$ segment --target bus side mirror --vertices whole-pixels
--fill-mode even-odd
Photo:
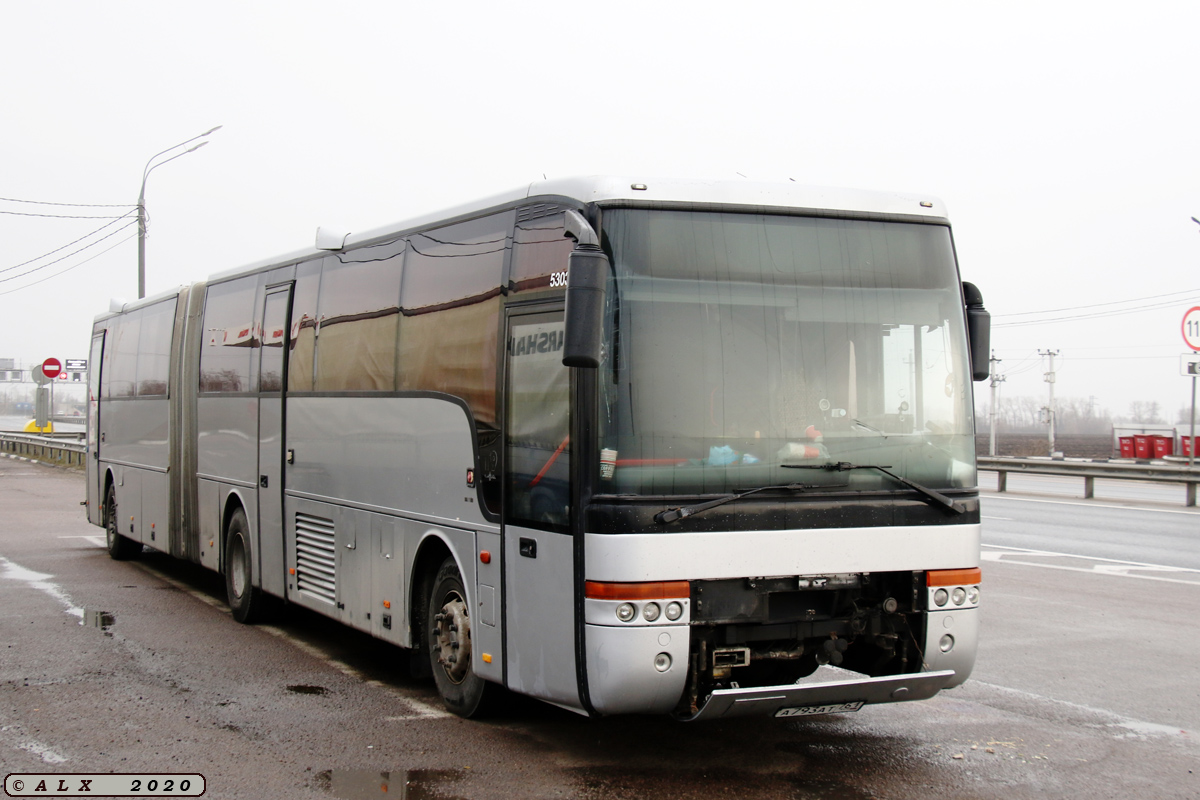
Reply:
[[[593,369],[599,368],[607,280],[610,271],[609,260],[600,247],[596,233],[580,214],[568,209],[565,213],[565,235],[575,240],[577,244],[569,256],[566,295],[564,351],[562,362],[564,366]]]
[[[973,380],[980,381],[988,379],[990,375],[990,315],[983,305],[982,292],[971,282],[962,282],[962,288],[966,312],[967,332]]]

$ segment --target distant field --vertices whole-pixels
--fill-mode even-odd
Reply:
[[[1056,436],[1056,449],[1063,453],[1065,457],[1084,458],[1109,458],[1114,456],[1112,439],[1110,435],[1094,435],[1071,434]],[[1049,455],[1048,434],[1007,434],[999,433],[997,437],[997,456],[1017,456],[1024,457]],[[982,456],[989,454],[989,437],[986,433],[976,436],[977,453]]]
[[[0,431],[11,432],[22,432],[27,424],[31,419],[26,416],[20,416],[6,415],[0,417]],[[86,420],[81,417],[78,422],[62,422],[56,423],[56,429],[60,432],[83,432],[86,428]]]

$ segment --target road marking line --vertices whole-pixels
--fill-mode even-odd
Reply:
[[[385,721],[404,721],[414,719],[433,719],[452,718],[456,716],[442,708],[399,694],[401,700],[412,707],[416,713],[405,715],[384,717]]]
[[[980,492],[981,496],[989,499],[1004,500],[1016,502],[1038,503],[1122,510],[1144,512],[1153,512],[1194,516],[1200,516],[1200,510],[1192,511],[1145,506],[1129,505],[1116,505],[1094,502],[1074,502],[1063,500],[1055,500],[1009,496],[1013,492],[1000,493],[984,490]]]
[[[189,586],[144,563],[135,562],[135,566],[177,589],[218,610],[229,611],[228,605],[222,601]]]
[[[1095,568],[1091,569],[1022,561],[1017,561],[1009,559],[993,559],[1002,563],[1028,566],[1042,568],[1091,574],[1095,575],[1114,574],[1097,571]],[[1200,581],[1189,581],[1151,576],[1128,574],[1124,574],[1120,577],[1126,577],[1153,581],[1196,586],[1200,586]]]
[[[416,713],[384,718],[390,721],[427,718],[449,718],[455,716],[449,712],[407,695],[403,692],[377,679],[372,678],[356,668],[327,653],[320,648],[296,637],[284,629],[271,625],[258,625],[257,628],[286,641],[311,657],[325,664],[335,670],[361,683],[386,691],[414,709]]]
[[[300,639],[280,627],[269,625],[258,625],[254,627],[287,642],[304,653],[352,679],[370,686],[380,688],[392,694],[415,710],[413,714],[387,718],[398,720],[432,718],[452,718],[454,714],[414,698],[381,681],[371,678],[359,670],[330,655],[318,647]],[[229,611],[228,604],[192,588],[146,564],[136,564],[140,568],[172,586],[218,610]]]
[[[1200,571],[1188,568],[1174,567],[1059,553],[986,545],[985,548],[999,548],[1010,552],[984,549],[981,553],[982,560],[986,561],[1084,573],[1095,575],[1123,577],[1187,585],[1200,586],[1200,580],[1187,580],[1149,575],[1134,574],[1131,570],[1145,570],[1154,572],[1192,574],[1200,575]],[[1103,562],[1086,568],[1068,566],[1061,564],[1020,560],[1006,556],[1026,556],[1077,559],[1087,561]]]
[[[23,750],[39,757],[44,763],[51,764],[59,764],[64,763],[69,759],[55,752],[47,746],[35,740],[30,740],[16,744],[17,749]]]
[[[107,545],[105,538],[99,535],[62,535],[55,538],[64,539],[82,539],[87,541],[90,543],[99,547],[104,547]]]
[[[1141,562],[1058,552],[990,544],[984,544],[983,547],[988,549],[1009,551],[1017,554],[1077,558],[1113,564],[1130,565],[1147,568],[1180,571],[1200,574],[1200,569],[1196,569],[1154,564],[1147,562]]]
[[[1007,693],[1022,696],[1029,699],[1066,706],[1074,709],[1107,716],[1115,720],[1108,727],[1121,727],[1143,736],[1174,736],[1195,744],[1200,742],[1196,737],[1194,732],[1179,727],[1147,722],[1122,715],[1112,711],[1008,687],[972,679],[970,683]],[[1122,739],[1129,734],[1121,734]]]
[[[0,566],[4,566],[3,578],[25,582],[32,588],[45,592],[65,606],[64,612],[81,619],[79,623],[83,625],[84,609],[76,605],[60,586],[49,581],[52,575],[36,572],[20,565],[0,555]]]

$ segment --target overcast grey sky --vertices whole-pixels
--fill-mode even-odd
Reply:
[[[318,224],[360,231],[516,187],[536,178],[601,173],[795,180],[804,183],[927,193],[942,198],[950,210],[963,277],[980,285],[995,325],[993,338],[1008,396],[1047,394],[1037,350],[1058,350],[1058,397],[1095,397],[1098,405],[1120,415],[1135,400],[1157,400],[1171,419],[1190,401],[1190,382],[1179,374],[1182,314],[1200,299],[1200,184],[1197,146],[1200,4],[1183,2],[1097,3],[652,2],[556,3],[246,2],[0,2],[4,17],[0,197],[61,203],[134,204],[147,158],[219,124],[208,145],[154,171],[147,184],[149,294],[310,244]],[[85,358],[92,317],[114,297],[136,298],[136,227],[121,219],[92,238],[42,257],[112,221],[0,215],[0,355],[36,364],[46,357]],[[0,212],[122,214],[131,209],[77,209],[0,201]],[[119,229],[112,237],[73,256],[73,251]]]

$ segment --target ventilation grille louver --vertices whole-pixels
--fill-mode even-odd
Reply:
[[[518,208],[517,213],[517,221],[518,223],[563,212],[563,206],[555,204],[550,204],[542,203]]]
[[[297,512],[295,524],[296,534],[296,571],[297,589],[332,604],[336,604],[336,556],[334,524],[331,520]]]

